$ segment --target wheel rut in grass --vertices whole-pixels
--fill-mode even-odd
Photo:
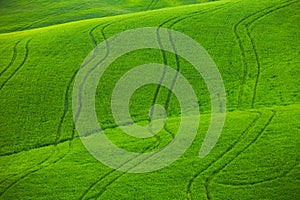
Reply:
[[[80,198],[80,199],[84,199],[85,197],[89,192],[106,178],[113,174],[113,173],[117,171],[117,169],[113,169],[107,173],[98,180],[91,185],[84,193]],[[108,184],[105,185],[96,196],[93,197],[97,198],[100,198],[110,185],[123,176],[126,172],[122,172],[122,173],[109,181]],[[154,99],[152,104],[155,104],[157,96],[158,96],[159,88],[155,90]],[[165,24],[169,21],[174,19],[178,17],[176,17],[171,19],[170,19],[160,25],[160,27]],[[127,162],[120,165],[120,167],[122,167],[129,162],[133,160],[134,159],[132,159]],[[163,48],[162,47],[160,39],[158,39],[158,42],[161,48]],[[165,54],[161,54],[163,55],[164,62],[166,62],[166,58]],[[153,148],[155,148],[158,146],[160,141],[157,144],[152,147]],[[143,154],[146,150],[150,150],[151,148],[151,146],[144,151],[142,152]],[[169,133],[172,137],[172,138],[174,137],[172,133],[170,131]],[[153,115],[153,111],[150,111],[150,116]],[[149,123],[151,119],[151,116],[148,120]],[[158,31],[157,30],[157,35],[159,35]],[[162,82],[163,78],[159,81]],[[133,168],[133,167],[129,169],[129,170]],[[142,162],[145,161],[144,159]],[[147,158],[145,159],[150,159],[148,158]],[[164,73],[165,75],[165,70]],[[134,166],[135,167],[138,165]]]
[[[29,47],[28,49],[29,44],[31,41],[31,39],[30,39],[26,42],[25,49],[25,54],[23,59],[19,66],[15,69],[12,73],[0,86],[0,92],[3,88],[14,76],[24,65],[28,57],[29,51]],[[13,63],[15,60],[16,55],[13,58],[12,64],[8,66],[10,67]],[[18,43],[14,46],[16,47]],[[16,52],[16,50],[13,51]],[[13,53],[15,54],[17,53]]]
[[[189,181],[187,187],[186,193],[187,199],[193,199],[192,193],[191,190],[192,185],[197,178],[206,171],[214,165],[214,164],[225,156],[235,147],[245,138],[246,138],[250,131],[256,124],[258,122],[262,115],[262,113],[258,112],[254,112],[257,114],[255,118],[253,120],[246,128],[243,132],[233,144],[232,144],[222,153],[214,160],[208,164],[205,168],[197,172]]]
[[[272,110],[272,114],[270,118],[269,118],[267,122],[250,143],[249,143],[237,153],[237,155],[228,162],[223,165],[222,167],[218,168],[211,173],[213,174],[209,176],[208,179],[207,186],[206,184],[207,190],[209,189],[209,185],[216,175],[219,173],[230,164],[237,158],[246,150],[256,142],[261,136],[267,128],[271,123],[276,114],[276,111]]]
[[[94,51],[93,55],[90,60],[89,60],[81,66],[83,67],[78,68],[73,74],[68,83],[67,87],[65,91],[64,105],[64,109],[62,114],[60,120],[57,130],[55,142],[56,146],[58,144],[61,136],[62,128],[64,122],[70,106],[69,99],[72,85],[76,76],[77,75],[79,70],[84,68],[95,56],[97,53],[97,42],[93,34],[93,31],[97,28],[103,24],[101,24],[94,27],[89,31],[89,35],[91,39],[92,43],[94,47]],[[75,124],[73,123],[72,133],[71,136],[70,140],[71,142],[74,138],[75,134]]]
[[[116,169],[112,169],[101,177],[95,182],[90,185],[81,196],[80,199],[84,199],[95,186],[101,182],[107,177],[112,174],[116,171],[118,170]],[[98,62],[96,66],[97,66],[106,59],[106,58],[109,54],[109,44],[106,37],[105,33],[105,29],[109,27],[112,24],[109,24],[105,26],[101,29],[102,38],[103,37],[106,42],[106,46],[107,50],[105,57],[100,61]],[[134,159],[136,158],[133,158],[122,164],[121,163],[120,168],[122,167]],[[81,111],[81,108],[79,108],[79,110],[76,115],[75,120],[78,119],[79,116]],[[160,138],[157,136],[156,135],[157,142],[160,143]],[[88,72],[90,73],[96,68],[94,67]],[[145,152],[151,148],[149,147],[144,150]],[[94,44],[96,44],[95,40],[93,39],[92,39]],[[85,81],[87,77],[87,75],[84,80]],[[99,129],[98,133],[100,131]],[[94,38],[93,36],[92,38]],[[95,132],[97,132],[96,130]]]
[[[231,3],[225,3],[213,9],[202,10],[198,11],[192,12],[183,17],[174,17],[167,20],[158,26],[157,31],[157,38],[159,46],[161,50],[161,54],[163,59],[164,67],[162,75],[159,83],[155,91],[154,96],[152,103],[152,108],[155,103],[156,103],[160,89],[161,89],[161,83],[163,82],[167,68],[168,64],[167,57],[165,51],[163,50],[163,46],[159,32],[160,27],[161,28],[168,23],[172,21],[174,21],[166,28],[171,29],[174,25],[178,24],[184,20],[185,20],[198,15],[216,11],[221,9],[226,5]],[[173,79],[165,102],[165,109],[167,112],[172,94],[172,89],[174,88],[178,75],[180,72],[180,67],[181,69],[179,56],[177,55],[177,51],[173,38],[172,33],[173,32],[169,31],[169,39],[175,54],[176,66],[176,74]],[[150,114],[150,119],[153,115],[153,109],[151,109]]]
[[[151,6],[152,5],[154,0],[151,0],[149,4],[147,6],[146,10],[149,10]]]
[[[3,194],[19,182],[30,175],[37,172],[42,169],[58,162],[62,160],[68,155],[71,150],[71,146],[74,138],[75,136],[75,126],[73,122],[73,124],[71,138],[69,139],[64,140],[60,141],[62,126],[69,108],[69,95],[71,87],[72,84],[76,75],[79,70],[78,68],[73,74],[69,82],[65,93],[65,97],[64,110],[59,123],[56,135],[55,141],[53,144],[45,145],[48,146],[53,145],[53,149],[51,154],[45,159],[41,162],[32,167],[25,173],[19,177],[5,188],[5,189],[0,195],[3,196]],[[56,151],[57,153],[57,146],[60,142],[61,143],[67,141],[71,142],[70,143],[68,152],[56,159],[47,164],[47,163],[54,155]],[[99,25],[95,27],[89,32],[89,36],[90,34],[93,45],[95,46],[97,43],[95,39],[92,34],[92,30],[93,32]],[[86,66],[86,62],[81,68]]]
[[[286,2],[277,7],[275,7],[271,9],[254,19],[247,23],[246,26],[247,35],[251,42],[252,48],[255,55],[255,57],[257,68],[257,75],[255,81],[255,85],[254,85],[252,98],[251,107],[254,108],[256,99],[257,91],[257,89],[261,72],[261,64],[259,56],[257,50],[256,45],[249,29],[253,24],[261,19],[266,16],[273,13],[274,12],[289,6],[295,3],[299,2],[300,1],[296,1],[290,2],[291,1],[286,1]]]
[[[40,165],[44,163],[49,160],[50,156],[47,157],[36,165],[27,169],[27,172],[19,176],[17,175],[12,175],[12,176],[7,178],[6,180],[1,182],[1,184],[5,182],[9,179],[15,177],[17,177],[17,179],[16,179],[10,183],[8,185],[0,194],[0,198],[1,197],[11,188],[17,184],[17,183],[25,178],[31,174],[39,170],[36,166]]]
[[[163,48],[161,41],[161,39],[159,33],[159,29],[166,24],[172,21],[172,20],[176,20],[175,22],[171,24],[172,25],[167,28],[171,28],[176,24],[186,19],[198,14],[202,14],[206,13],[202,11],[199,11],[188,14],[187,15],[187,16],[182,18],[174,17],[167,20],[161,24],[159,26],[157,30],[157,37],[158,43],[161,49]],[[110,185],[111,185],[117,180],[127,173],[126,172],[122,172],[121,174],[114,178],[105,185],[96,196],[96,199],[100,198]],[[167,60],[167,56],[166,56],[164,51],[161,51],[163,60],[165,67],[162,76],[160,80],[160,84],[163,80],[166,72]],[[155,91],[153,100],[152,105],[154,105],[157,99],[160,88],[161,83],[160,85],[159,83]],[[176,59],[177,61],[177,73],[179,73],[180,67],[179,58],[178,55]],[[164,127],[164,130],[172,137],[170,138],[174,138],[174,134],[170,131]],[[137,166],[151,157],[151,155],[131,168],[129,170],[136,167]],[[173,42],[172,46],[175,48],[174,41],[173,41],[171,33],[170,32],[169,39],[170,37],[170,42]],[[169,94],[165,104],[165,108],[167,108],[170,98],[169,100],[170,96]],[[175,76],[171,85],[173,87],[174,87],[176,80],[177,76]],[[150,110],[150,116],[153,115],[153,111],[151,112]],[[221,8],[216,8],[218,9],[212,10],[214,11],[219,9]],[[104,179],[101,179],[98,183],[102,181]],[[172,50],[176,51],[176,48]],[[156,153],[160,152],[158,150]],[[150,117],[149,122],[151,118],[152,117]],[[117,170],[113,170],[113,172],[115,171]],[[107,177],[109,176],[104,176]]]
[[[278,10],[286,7],[297,2],[298,2],[298,0],[293,2],[287,1],[284,2],[279,5],[270,6],[268,7],[253,13],[243,18],[236,24],[234,26],[233,30],[241,53],[242,61],[244,68],[244,72],[242,77],[240,89],[238,99],[238,109],[240,109],[242,105],[243,101],[244,91],[247,81],[247,78],[249,74],[249,66],[245,51],[244,45],[242,41],[241,36],[238,32],[239,27],[244,24],[246,24],[244,26],[246,31],[246,35],[250,42],[251,47],[254,54],[254,58],[253,59],[255,60],[257,69],[257,73],[254,86],[253,88],[253,92],[251,102],[251,108],[254,108],[259,80],[261,69],[261,64],[255,43],[249,29],[251,25],[265,16],[274,12]],[[247,20],[251,20],[248,23]],[[257,14],[263,13],[260,15]],[[259,16],[255,17],[257,15]]]
[[[224,183],[215,181],[213,182],[219,185],[230,186],[235,187],[239,187],[246,186],[244,187],[252,186],[256,185],[261,184],[272,182],[280,179],[287,176],[289,174],[296,168],[300,165],[299,163],[296,163],[289,169],[285,171],[278,176],[273,176],[275,177],[265,179],[260,181],[256,181],[245,183],[244,182],[238,183]]]
[[[207,200],[211,200],[211,198],[209,192],[209,184],[210,180],[208,179],[206,179],[205,184],[206,198]]]
[[[17,54],[17,47],[20,42],[20,40],[16,42],[13,48],[13,55],[11,59],[9,64],[0,72],[0,77],[12,66],[15,61]]]

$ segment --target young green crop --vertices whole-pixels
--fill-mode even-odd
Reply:
[[[181,5],[196,4],[205,2],[209,2],[209,0],[124,0],[120,1],[112,0],[99,0],[77,1],[69,0],[65,1],[53,0],[55,1],[40,0],[29,2],[25,0],[15,1],[6,1],[2,0],[0,3],[0,33],[10,32],[24,30],[58,24],[74,21],[111,16],[126,14],[170,7],[180,6]]]
[[[226,1],[178,7],[139,13],[81,21],[17,32],[0,34],[0,111],[0,156],[0,199],[83,199],[92,198],[115,199],[293,199],[299,199],[299,113],[300,109],[299,88],[299,70],[297,66],[299,62],[299,1],[254,1]],[[73,123],[72,110],[72,92],[75,76],[84,59],[97,44],[120,32],[138,27],[160,27],[174,29],[191,37],[202,45],[216,62],[224,82],[227,98],[227,118],[221,137],[216,146],[207,157],[200,159],[198,153],[206,133],[210,120],[210,106],[208,90],[204,81],[191,64],[182,58],[176,58],[172,53],[147,49],[131,52],[117,59],[105,72],[98,85],[96,96],[96,109],[99,121],[109,139],[115,144],[129,151],[141,152],[156,151],[171,141],[176,133],[180,122],[180,108],[174,95],[169,96],[169,90],[162,87],[156,95],[157,85],[148,85],[138,89],[131,98],[130,109],[133,120],[139,124],[147,125],[149,109],[153,101],[168,107],[169,116],[166,127],[155,137],[143,140],[126,135],[116,125],[110,109],[111,94],[116,83],[123,74],[136,66],[147,63],[164,63],[179,71],[189,81],[196,93],[201,111],[200,127],[195,141],[183,156],[171,165],[159,171],[145,174],[128,174],[110,168],[95,160],[84,147],[80,141]],[[76,12],[76,18],[73,14],[49,17],[46,25],[87,18],[85,12],[87,4]],[[7,21],[2,30],[13,30],[29,22],[25,20],[14,24]],[[140,5],[140,1],[124,1],[124,5],[115,4],[128,12],[140,11],[135,7],[128,11],[125,4]],[[72,5],[69,1],[52,4],[72,9]],[[1,16],[14,19],[7,13]],[[7,6],[17,2],[5,2]],[[158,2],[161,7],[169,5]],[[44,23],[37,23],[37,28]],[[105,15],[111,15],[108,10]],[[42,4],[35,7],[40,9]],[[37,13],[37,17],[44,13]]]

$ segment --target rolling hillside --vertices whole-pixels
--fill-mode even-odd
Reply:
[[[0,137],[0,199],[219,199],[300,199],[300,67],[300,43],[299,38],[300,4],[298,0],[285,1],[231,0],[201,3],[202,1],[125,1],[87,1],[83,4],[71,1],[50,3],[46,0],[28,4],[24,1],[1,1],[0,56]],[[225,124],[219,141],[210,153],[204,158],[199,158],[198,153],[210,123],[211,107],[209,92],[204,80],[187,60],[168,52],[155,49],[145,49],[133,51],[118,58],[105,72],[98,85],[96,93],[96,110],[99,122],[108,138],[115,144],[129,151],[146,153],[158,150],[172,141],[176,135],[180,122],[180,109],[178,100],[165,88],[152,84],[143,86],[136,91],[131,98],[130,113],[134,121],[139,124],[147,125],[149,109],[154,101],[166,108],[168,115],[166,127],[153,137],[145,139],[134,138],[123,133],[114,120],[110,106],[113,89],[120,77],[136,66],[148,63],[158,63],[168,65],[182,74],[192,86],[196,94],[201,114],[200,126],[196,138],[190,148],[176,161],[169,166],[161,170],[149,173],[133,174],[110,168],[98,161],[89,153],[80,140],[74,124],[72,110],[72,90],[79,69],[87,55],[101,42],[123,31],[143,27],[157,27],[157,39],[162,28],[169,28],[186,34],[203,46],[214,60],[224,81],[227,109]],[[172,43],[172,34],[168,42]],[[109,43],[106,51],[109,53]]]
[[[42,0],[33,1],[29,2],[25,0],[17,1],[16,0],[10,1],[0,0],[0,33],[24,30],[69,22],[86,19],[95,18],[118,15],[151,10],[169,7],[173,7],[182,5],[195,4],[205,2],[209,2],[209,0],[125,0],[121,1],[117,0],[96,0],[74,1],[70,0],[66,1],[56,0],[52,1]]]

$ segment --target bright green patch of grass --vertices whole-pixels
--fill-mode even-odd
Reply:
[[[134,14],[75,22],[38,29],[0,35],[1,50],[0,77],[0,128],[1,198],[10,199],[28,199],[32,198],[49,199],[73,199],[95,197],[106,199],[138,199],[142,197],[152,199],[255,199],[299,199],[299,179],[299,71],[297,67],[299,63],[299,47],[297,37],[299,33],[299,1],[228,1],[174,8]],[[188,79],[195,90],[202,115],[197,138],[185,154],[178,160],[163,170],[146,174],[128,174],[111,169],[96,161],[82,145],[73,126],[71,100],[73,77],[88,53],[93,49],[94,45],[115,34],[129,29],[148,26],[156,27],[163,24],[164,28],[171,28],[184,33],[196,40],[206,49],[215,61],[223,78],[227,96],[227,119],[220,139],[211,153],[203,159],[198,158],[198,153],[210,121],[210,109],[209,96],[205,83],[189,63],[180,58],[181,67],[180,72]],[[142,50],[132,52],[117,59],[104,74],[98,86],[96,101],[98,119],[108,137],[117,145],[131,151],[141,152],[157,150],[172,140],[172,134],[176,134],[179,125],[180,109],[176,99],[173,95],[169,102],[169,118],[165,129],[157,135],[162,139],[153,138],[142,140],[130,137],[121,132],[116,126],[110,110],[110,96],[116,82],[125,72],[138,65],[148,63],[163,63],[162,54],[166,56],[168,65],[178,70],[174,54],[154,50]],[[134,120],[141,124],[147,123],[149,109],[153,100],[156,85],[148,85],[136,91],[131,100],[130,110]],[[155,102],[165,105],[168,89],[160,89]]]
[[[74,21],[86,19],[95,18],[118,15],[131,13],[176,6],[207,2],[210,0],[142,0],[125,0],[121,1],[113,0],[74,1],[70,0],[64,1],[56,0],[52,1],[44,0],[33,1],[29,2],[25,0],[18,1],[16,0],[10,1],[0,0],[0,33],[6,32],[10,32],[29,29]]]

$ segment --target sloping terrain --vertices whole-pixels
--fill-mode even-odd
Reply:
[[[0,34],[0,111],[0,147],[0,199],[300,199],[300,98],[299,93],[300,75],[299,15],[300,1],[264,1],[250,0],[236,1],[232,0],[206,3],[135,13],[109,17],[75,21],[88,17],[78,11],[80,17],[57,17],[53,15],[46,24],[40,23],[36,26],[53,25],[41,28]],[[110,108],[110,98],[115,85],[122,75],[136,66],[147,63],[167,64],[181,73],[189,81],[196,93],[201,111],[201,121],[197,136],[192,145],[180,159],[164,169],[154,172],[142,174],[134,174],[126,173],[107,167],[92,157],[82,144],[75,129],[72,114],[72,91],[75,78],[79,69],[85,58],[97,44],[114,35],[123,31],[140,27],[156,27],[173,29],[188,35],[204,47],[215,61],[223,78],[227,97],[227,115],[222,134],[215,148],[205,158],[199,159],[198,154],[210,122],[210,105],[208,89],[203,79],[187,61],[168,52],[150,49],[145,49],[129,53],[117,59],[105,72],[97,88],[96,105],[99,122],[104,129],[104,133],[117,145],[131,151],[139,152],[156,151],[173,140],[180,123],[180,110],[177,99],[167,89],[153,85],[144,86],[134,93],[130,110],[133,119],[140,124],[148,123],[148,111],[154,101],[166,107],[169,117],[165,128],[155,137],[144,139],[129,137],[116,126]],[[2,26],[2,32],[17,30],[29,21],[24,20],[19,23]],[[127,3],[141,3],[138,1],[123,1]],[[72,8],[70,1],[63,5]],[[125,10],[126,6],[114,2]],[[74,21],[69,23],[54,25],[51,24]],[[121,13],[108,13],[104,15],[114,15]],[[43,16],[39,15],[33,22]],[[8,13],[4,17],[10,17]]]
[[[91,0],[79,1],[69,0],[65,1],[57,0],[52,1],[44,0],[31,1],[21,0],[14,0],[10,1],[0,0],[0,33],[24,30],[69,22],[86,19],[95,18],[118,15],[151,10],[169,7],[173,7],[182,5],[195,4],[205,2],[209,2],[209,0],[121,0],[123,1],[115,0]]]

